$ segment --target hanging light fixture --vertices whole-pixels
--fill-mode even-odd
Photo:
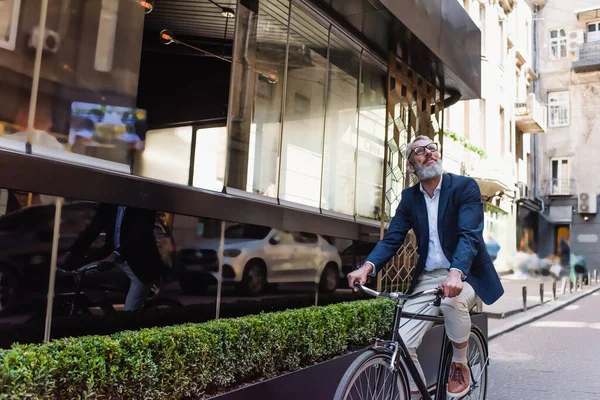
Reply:
[[[139,3],[141,6],[145,8],[145,13],[148,14],[152,12],[154,7],[154,0],[140,0]]]
[[[226,18],[233,18],[235,15],[235,13],[233,9],[226,7],[222,7],[221,15]]]
[[[224,7],[211,0],[208,0],[209,2],[218,7],[221,9],[221,15],[226,18],[232,18],[236,15],[235,14],[234,10],[228,7]]]

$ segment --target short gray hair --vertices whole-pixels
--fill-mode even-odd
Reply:
[[[416,137],[406,146],[404,153],[404,158],[407,159],[411,151],[413,145],[416,141],[425,140],[432,141],[432,139],[427,136],[423,135],[420,135]]]

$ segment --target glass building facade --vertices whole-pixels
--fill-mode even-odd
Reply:
[[[0,330],[0,347],[8,347],[14,342],[38,342],[54,338],[205,320],[353,300],[344,276],[362,262],[384,232],[404,189],[412,181],[405,172],[402,151],[410,138],[422,133],[439,142],[445,104],[457,90],[473,98],[478,89],[461,74],[462,63],[445,54],[426,54],[423,43],[407,43],[410,31],[389,6],[360,2],[276,0],[206,2],[101,0],[8,0],[0,4],[0,83]],[[410,240],[373,285],[391,285],[406,282],[417,253]],[[122,247],[124,256],[105,271],[90,269],[85,275],[73,273],[84,266],[94,265]],[[465,25],[468,39],[478,32],[459,5],[451,22]],[[130,288],[138,282],[146,289],[134,308]]]

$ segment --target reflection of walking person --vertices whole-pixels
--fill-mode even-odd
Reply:
[[[154,211],[122,206],[104,204],[99,206],[95,216],[88,226],[80,235],[67,254],[61,259],[61,264],[68,263],[70,258],[78,259],[84,255],[86,251],[103,231],[107,234],[104,249],[109,255],[98,262],[100,269],[105,271],[116,267],[122,270],[130,280],[130,285],[125,304],[125,311],[131,311],[141,309],[153,283],[159,279],[163,265],[154,235],[154,227],[156,214]]]

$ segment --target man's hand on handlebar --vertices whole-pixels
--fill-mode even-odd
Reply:
[[[452,298],[458,296],[462,292],[463,286],[462,275],[460,271],[454,270],[450,270],[446,278],[440,285],[440,287],[443,291],[442,298]]]
[[[354,289],[356,291],[359,289],[354,286],[354,282],[358,282],[362,285],[366,285],[368,274],[372,271],[373,267],[370,263],[366,263],[356,270],[351,272],[347,275],[348,283],[349,287]]]
[[[103,259],[98,262],[98,266],[101,271],[107,271],[115,267],[115,266],[118,261],[118,255],[114,252],[110,254],[110,255]]]

